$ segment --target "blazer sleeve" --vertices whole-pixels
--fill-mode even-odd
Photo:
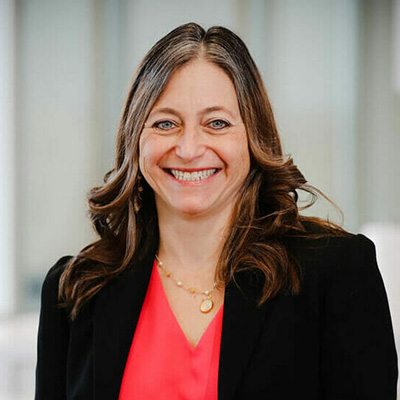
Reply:
[[[59,307],[58,302],[58,289],[60,276],[64,269],[66,264],[70,257],[63,257],[50,269],[45,278],[42,289],[37,348],[36,382],[35,395],[35,400],[66,400],[66,367],[69,336],[69,330],[67,314],[65,309]]]
[[[357,235],[351,242],[344,252],[339,268],[333,275],[326,295],[325,318],[325,327],[323,336],[321,365],[323,373],[323,382],[324,400],[396,400],[397,366],[397,357],[395,348],[393,331],[386,293],[376,260],[375,246],[369,239],[362,235]]]

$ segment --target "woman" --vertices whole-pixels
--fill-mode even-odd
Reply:
[[[49,272],[43,286],[38,348],[36,399],[350,399],[395,399],[397,367],[392,328],[385,290],[376,263],[373,242],[361,235],[352,235],[326,221],[299,215],[297,190],[305,190],[316,197],[318,191],[309,185],[291,159],[284,157],[272,112],[260,75],[244,43],[233,32],[221,27],[212,27],[206,32],[198,24],[190,23],[177,28],[156,43],[140,64],[128,96],[119,129],[115,169],[106,175],[104,186],[92,189],[89,198],[91,217],[100,238],[73,257],[62,258]]]

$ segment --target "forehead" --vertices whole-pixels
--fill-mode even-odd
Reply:
[[[221,68],[215,64],[203,59],[196,59],[178,68],[170,77],[162,93],[155,104],[153,108],[162,106],[186,108],[197,107],[223,106],[228,108],[232,111],[239,112],[235,87],[232,81],[226,72]]]

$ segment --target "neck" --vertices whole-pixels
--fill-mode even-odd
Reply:
[[[228,225],[231,211],[229,209],[212,216],[195,218],[186,216],[179,216],[165,212],[158,213],[158,217],[160,237],[160,242],[158,255],[171,272],[184,271],[188,273],[214,275],[216,267],[222,248],[224,242],[226,229]]]

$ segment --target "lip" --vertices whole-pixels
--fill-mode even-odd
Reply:
[[[222,168],[215,167],[189,168],[176,168],[173,167],[169,168],[163,168],[164,171],[173,170],[171,169],[184,172],[200,172],[205,170],[216,169],[218,173],[218,171]]]
[[[162,169],[165,173],[173,182],[183,186],[200,186],[210,181],[219,174],[219,172],[223,169],[221,168],[212,167],[208,167],[206,168],[162,168]],[[195,172],[212,169],[216,169],[216,172],[212,175],[207,178],[200,180],[186,181],[178,180],[168,171],[172,169],[184,172]]]

